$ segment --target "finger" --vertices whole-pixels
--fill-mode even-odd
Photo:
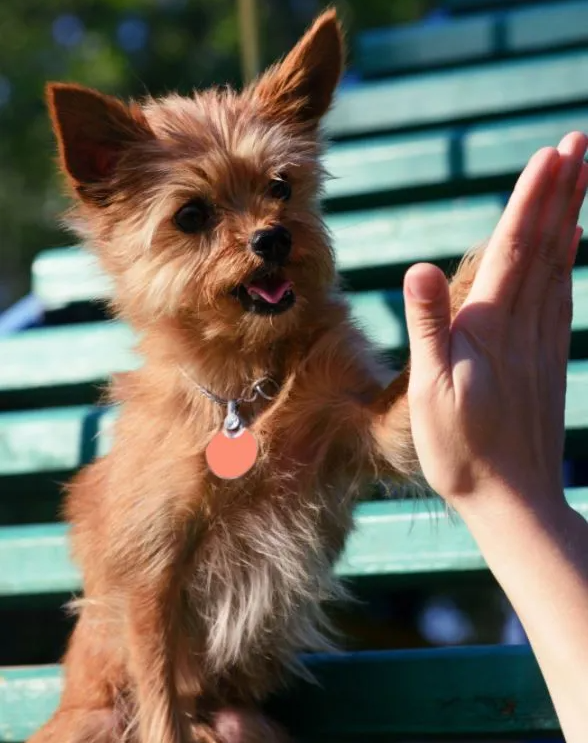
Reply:
[[[533,324],[536,328],[542,306],[547,295],[548,284],[553,277],[560,281],[564,280],[567,269],[567,256],[574,228],[577,222],[577,213],[573,215],[573,209],[581,207],[581,202],[577,187],[588,140],[584,134],[572,133],[563,138],[558,148],[562,160],[551,191],[540,216],[539,229],[535,237],[535,246],[516,303],[520,310],[520,317]],[[573,218],[571,229],[568,219]]]
[[[562,243],[559,249],[566,256],[565,261],[567,266],[569,263],[569,253],[570,247],[573,243],[578,229],[578,220],[586,194],[588,183],[588,163],[584,162],[577,182],[575,192],[571,202],[570,208],[565,221],[565,225],[561,232],[561,239]]]
[[[555,360],[558,370],[558,378],[565,376],[570,342],[572,315],[572,279],[571,272],[583,231],[581,227],[576,227],[573,237],[568,246],[567,264],[568,268],[566,281],[560,287],[556,302],[554,301],[550,312],[546,313],[543,325],[543,337],[546,343],[552,345],[555,351]]]
[[[576,226],[574,233],[573,238],[570,244],[568,255],[568,265],[570,273],[575,263],[577,254],[582,237],[584,233],[584,229],[580,226]]]
[[[405,307],[411,355],[411,371],[409,389],[426,387],[442,378],[450,379],[449,362],[449,341],[451,320],[449,290],[447,279],[438,267],[428,264],[419,264],[410,268],[406,274],[404,284]]]
[[[536,153],[531,159],[519,178],[503,214],[488,244],[466,303],[491,302],[496,305],[496,311],[505,317],[509,315],[523,278],[533,247],[533,242],[537,221],[547,195],[553,184],[554,176],[559,168],[560,158],[558,151],[554,148],[545,148]]]
[[[582,229],[577,224],[579,213],[584,200],[588,181],[588,166],[584,164],[579,175],[573,199],[566,217],[566,226],[561,230],[560,245],[557,249],[562,256],[561,264],[556,270],[552,271],[550,279],[545,289],[541,310],[540,323],[530,324],[531,330],[538,337],[547,340],[555,350],[557,359],[561,358],[560,341],[565,349],[566,355],[569,344],[569,329],[562,326],[563,318],[571,305],[571,274],[582,233]]]

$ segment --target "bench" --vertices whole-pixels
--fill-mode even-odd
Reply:
[[[308,741],[352,739],[356,730],[362,739],[384,740],[400,731],[407,735],[503,732],[515,734],[532,730],[551,731],[558,729],[549,700],[530,651],[525,647],[361,653],[343,653],[341,657],[307,658],[308,665],[317,675],[324,691],[312,686],[300,685],[285,698],[271,701],[271,710]],[[385,579],[390,584],[408,579],[429,581],[447,574],[454,580],[459,573],[477,575],[485,570],[485,564],[464,524],[452,524],[441,510],[420,503],[366,503],[357,508],[357,526],[335,571],[346,580]],[[79,589],[79,575],[68,559],[66,526],[55,524],[5,528],[0,533],[0,590],[3,596],[66,595]],[[35,731],[58,700],[61,679],[58,666],[3,669],[0,690],[0,740],[21,740]],[[568,501],[582,514],[588,517],[588,488],[568,491]]]
[[[565,105],[578,105],[588,101],[585,78],[588,67],[588,50],[579,49],[546,56],[503,61],[488,65],[423,73],[422,75],[369,82],[342,90],[327,118],[327,124],[334,138],[339,138],[465,121],[474,118],[488,118]]]
[[[466,248],[487,238],[497,221],[518,173],[534,149],[557,141],[568,129],[588,129],[588,57],[585,24],[587,2],[542,3],[511,10],[497,0],[443,0],[447,11],[463,13],[444,21],[368,35],[358,41],[357,66],[364,80],[342,88],[327,124],[334,139],[325,164],[334,177],[328,183],[324,203],[340,270],[356,317],[386,354],[401,357],[407,345],[401,290],[402,273],[410,263],[425,259],[450,268]],[[43,251],[32,265],[33,300],[43,308],[40,327],[0,337],[0,572],[0,606],[5,622],[0,652],[11,661],[0,672],[0,743],[24,740],[49,716],[57,701],[61,682],[57,653],[68,625],[55,625],[63,601],[80,589],[79,576],[68,555],[68,529],[58,519],[59,484],[85,463],[108,451],[116,409],[99,406],[99,388],[113,373],[130,369],[141,361],[132,351],[133,332],[121,322],[88,321],[87,308],[99,308],[111,289],[89,254],[74,247]],[[301,742],[416,740],[438,736],[501,738],[556,733],[559,725],[529,647],[472,646],[399,649],[393,650],[350,652],[304,659],[321,685],[299,685],[269,703],[270,710],[287,724]],[[379,597],[417,588],[426,592],[461,585],[483,592],[495,589],[481,555],[460,519],[448,519],[438,502],[372,501],[357,506],[357,527],[335,569],[369,605]],[[574,269],[574,316],[566,414],[566,458],[581,462],[588,437],[588,265]],[[572,477],[566,495],[573,507],[588,517],[588,489]],[[485,15],[467,15],[478,8]]]
[[[308,659],[308,665],[318,682],[317,686],[307,684],[293,689],[286,699],[274,701],[269,707],[299,738],[310,743],[365,740],[382,741],[397,739],[397,732],[402,731],[404,740],[434,735],[486,735],[489,729],[500,735],[523,735],[530,732],[552,733],[558,731],[553,710],[533,657],[526,647],[482,648],[470,648],[354,653]],[[0,740],[21,741],[33,733],[57,704],[61,687],[60,670],[55,666],[35,668],[11,668],[3,671],[3,683],[0,687]]]

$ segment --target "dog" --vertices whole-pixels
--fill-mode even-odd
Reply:
[[[73,84],[50,83],[46,94],[63,170],[75,202],[66,222],[94,252],[114,283],[113,312],[136,330],[143,366],[111,386],[110,398],[120,409],[111,452],[82,470],[68,487],[64,516],[71,525],[73,554],[83,574],[83,598],[78,602],[76,623],[64,658],[64,688],[57,712],[31,739],[33,743],[113,743],[124,740],[146,743],[241,743],[284,740],[286,734],[259,712],[260,703],[293,674],[305,674],[298,653],[330,649],[333,641],[325,607],[346,594],[331,571],[353,523],[353,507],[372,481],[410,483],[420,474],[411,438],[407,397],[408,367],[392,379],[363,332],[354,325],[337,277],[332,246],[319,209],[323,182],[321,121],[330,106],[342,72],[345,45],[336,12],[328,10],[318,18],[290,53],[244,90],[218,89],[129,103]],[[455,307],[469,288],[472,271],[462,270],[451,287]]]

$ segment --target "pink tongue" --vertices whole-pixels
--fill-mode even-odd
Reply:
[[[253,283],[246,287],[249,293],[254,292],[263,298],[267,302],[271,304],[277,304],[283,297],[286,292],[293,286],[291,281],[285,280],[275,286],[263,286]]]

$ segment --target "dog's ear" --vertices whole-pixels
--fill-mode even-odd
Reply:
[[[57,139],[61,166],[76,190],[83,194],[85,187],[108,182],[114,174],[119,160],[126,150],[135,143],[154,138],[139,107],[135,105],[127,106],[117,99],[84,87],[72,84],[50,83],[45,90],[54,132]]]
[[[254,90],[257,97],[273,115],[296,121],[304,125],[314,127],[328,110],[342,73],[344,61],[344,45],[341,28],[334,9],[330,9],[322,14],[282,62],[267,71],[257,84]]]

